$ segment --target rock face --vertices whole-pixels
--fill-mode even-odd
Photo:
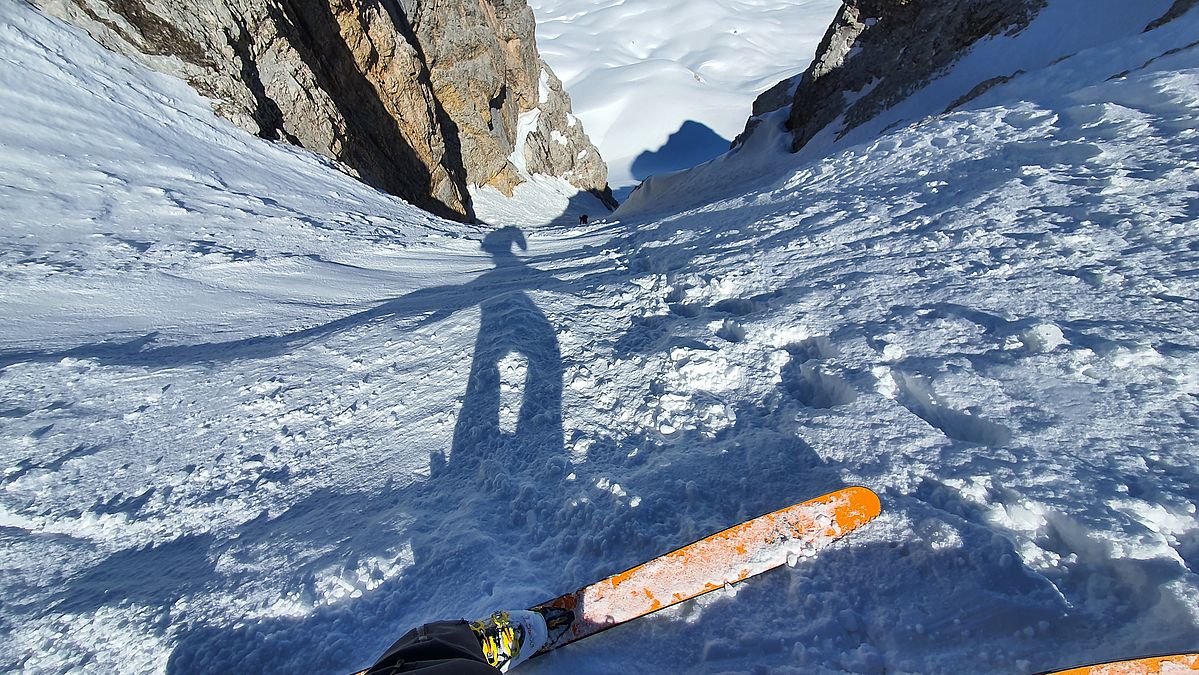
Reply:
[[[767,92],[772,97],[755,104],[754,115],[792,105],[788,126],[794,136],[793,150],[800,149],[829,124],[843,116],[842,126],[837,130],[838,138],[910,95],[959,58],[974,43],[987,36],[1021,31],[1045,5],[1045,0],[960,0],[956,2],[922,2],[915,0],[846,0],[819,46],[815,58],[798,82],[792,97],[779,97],[778,87]],[[746,132],[751,132],[755,122],[752,118]]]
[[[1145,30],[1147,31],[1155,29],[1173,20],[1178,18],[1191,9],[1199,4],[1199,0],[1176,0],[1166,14],[1149,24]]]
[[[468,186],[492,186],[509,195],[528,173],[559,176],[610,201],[605,164],[570,111],[570,100],[536,51],[533,13],[522,0],[33,0],[42,10],[81,26],[104,46],[131,56],[157,70],[183,78],[214,102],[215,111],[243,128],[264,137],[292,143],[331,157],[369,184],[402,197],[438,215],[459,219],[473,218]]]

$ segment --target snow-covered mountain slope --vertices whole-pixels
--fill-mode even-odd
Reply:
[[[248,136],[219,121],[184,84],[148,73],[20,4],[0,5],[0,200],[4,205],[0,304],[0,668],[30,672],[352,672],[418,622],[531,605],[742,520],[849,483],[867,484],[883,495],[884,517],[816,558],[595,637],[528,664],[527,672],[1025,673],[1071,663],[1193,647],[1199,632],[1199,471],[1199,61],[1199,11],[1144,35],[1127,35],[992,91],[963,110],[885,133],[816,162],[749,148],[679,179],[708,200],[677,207],[643,198],[619,223],[492,230],[442,221],[354,182],[313,156]]]
[[[872,139],[884,130],[957,109],[998,84],[1011,83],[1012,88],[1002,96],[1006,98],[1025,85],[1021,80],[1026,73],[1038,71],[1087,49],[1107,45],[1122,38],[1142,32],[1146,26],[1162,18],[1173,4],[1173,0],[1148,0],[1132,3],[1115,0],[1054,0],[1037,9],[1031,22],[983,38],[958,51],[946,50],[956,59],[947,71],[934,75],[933,80],[913,94],[871,115],[870,109],[888,99],[872,100],[871,94],[886,92],[889,97],[906,90],[904,82],[885,82],[876,77],[856,91],[842,91],[846,111],[823,128],[817,123],[809,129],[795,129],[796,125],[808,125],[804,115],[792,116],[791,121],[804,157],[813,158]],[[1013,15],[1022,16],[1029,10],[1019,3],[1010,3]],[[796,101],[812,94],[803,85],[796,90]],[[853,68],[857,57],[850,56],[843,68]],[[970,5],[959,5],[961,13],[969,17]],[[898,46],[884,42],[886,47],[894,51]],[[865,110],[858,110],[855,103],[860,101]],[[872,51],[856,49],[870,56]]]
[[[1168,12],[1172,0],[1130,3],[1113,0],[1052,0],[1021,31],[990,36],[970,45],[950,67],[904,99],[849,129],[843,115],[816,133],[788,163],[814,162],[827,155],[870,142],[891,130],[959,110],[974,110],[988,105],[988,101],[1016,101],[1031,97],[1057,97],[1080,88],[1085,84],[1097,85],[1128,70],[1135,69],[1161,53],[1162,37],[1141,37],[1144,26]],[[777,163],[787,163],[782,154],[795,141],[785,129],[790,106],[764,115],[763,122],[748,135],[746,152],[736,150],[694,170],[656,176],[630,197],[622,214],[627,215],[651,203],[656,211],[712,201],[712,195],[702,187],[710,182],[733,194],[743,189],[743,183],[754,184]],[[1174,31],[1163,39],[1175,49],[1190,44],[1184,31]],[[867,92],[842,92],[847,107]],[[1094,58],[1109,58],[1107,65],[1093,63]],[[1058,78],[1050,82],[1041,81],[1043,77]]]
[[[572,99],[574,109],[609,165],[609,182],[614,189],[630,186],[651,174],[684,168],[722,153],[743,126],[755,97],[782,78],[804,71],[839,4],[839,0],[691,0],[685,4],[668,0],[529,0],[537,19],[538,49],[564,83]]]

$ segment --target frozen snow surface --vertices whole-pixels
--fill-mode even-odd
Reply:
[[[609,182],[618,191],[656,173],[685,168],[723,153],[745,124],[756,96],[780,81],[802,72],[811,60],[819,42],[841,4],[838,0],[529,0],[537,20],[537,36],[540,53],[562,81],[587,132],[610,167]]]
[[[30,672],[345,673],[366,665],[399,634],[421,622],[531,606],[733,524],[851,483],[880,492],[884,516],[814,557],[565,648],[528,664],[525,672],[870,673],[1026,673],[1076,663],[1192,648],[1199,642],[1199,461],[1199,10],[1145,35],[1134,21],[1115,31],[1099,10],[1069,17],[1092,37],[960,110],[898,127],[816,159],[784,154],[769,132],[733,155],[657,185],[605,223],[532,225],[509,203],[498,228],[444,222],[361,185],[311,154],[250,137],[211,115],[207,103],[181,83],[143,70],[18,2],[0,4],[0,637],[0,670]],[[564,210],[553,185],[530,185],[526,214]]]

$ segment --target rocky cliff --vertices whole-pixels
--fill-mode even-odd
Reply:
[[[1199,4],[1199,0],[1175,0],[1171,7],[1163,16],[1152,22],[1146,27],[1146,31],[1152,30],[1161,26],[1180,17],[1185,13]]]
[[[824,37],[809,68],[801,75],[785,80],[762,94],[754,103],[752,116],[733,146],[743,143],[767,113],[791,106],[786,125],[792,136],[792,149],[798,151],[819,135],[836,141],[904,100],[946,72],[978,42],[988,37],[1019,34],[1047,5],[1049,0],[968,0],[924,2],[913,0],[846,0]],[[966,86],[955,100],[945,102],[951,111],[999,84],[1020,76],[1024,71],[1015,68]],[[1167,13],[1146,26],[1148,31],[1174,19],[1199,4],[1199,0],[1176,0]]]
[[[961,0],[957,2],[918,2],[911,0],[846,0],[819,46],[814,60],[798,81],[788,80],[765,93],[754,106],[754,116],[791,104],[791,112],[787,124],[794,137],[793,149],[798,150],[833,122],[842,119],[835,133],[840,137],[913,93],[962,56],[969,47],[984,37],[1021,31],[1044,5],[1046,0]],[[752,118],[746,132],[751,132],[756,120]]]
[[[466,220],[473,217],[468,186],[492,186],[510,195],[526,174],[551,174],[611,201],[606,182],[606,166],[570,111],[570,102],[558,80],[538,56],[534,36],[534,17],[524,0],[100,0],[32,0],[42,10],[79,25],[105,46],[129,55],[157,70],[183,78],[211,100],[217,113],[263,137],[293,143],[333,158],[362,180],[442,216]]]

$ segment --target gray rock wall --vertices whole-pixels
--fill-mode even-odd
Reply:
[[[838,138],[912,94],[957,60],[972,45],[984,37],[1021,31],[1045,5],[1045,0],[965,0],[929,2],[914,0],[846,0],[824,37],[813,60],[789,99],[779,98],[777,88],[770,91],[771,98],[755,105],[755,116],[791,104],[788,128],[794,136],[793,149],[799,150],[828,125],[843,116],[842,126],[837,130]],[[752,132],[754,122],[752,118],[746,132]],[[866,92],[856,97],[847,96],[855,92]]]
[[[362,180],[439,215],[463,220],[473,217],[467,185],[491,185],[510,195],[521,178],[512,161],[521,116],[538,107],[542,112],[536,132],[529,134],[523,158],[528,171],[563,177],[577,187],[608,196],[605,165],[579,125],[569,115],[569,99],[536,52],[533,15],[523,0],[33,0],[42,10],[81,26],[106,47],[129,55],[157,70],[181,77],[214,102],[215,111],[245,129],[264,137],[293,143],[333,158]],[[542,70],[550,84],[542,101]]]
[[[1152,22],[1144,29],[1147,31],[1155,29],[1182,16],[1186,12],[1199,5],[1199,0],[1176,0],[1166,14]]]

